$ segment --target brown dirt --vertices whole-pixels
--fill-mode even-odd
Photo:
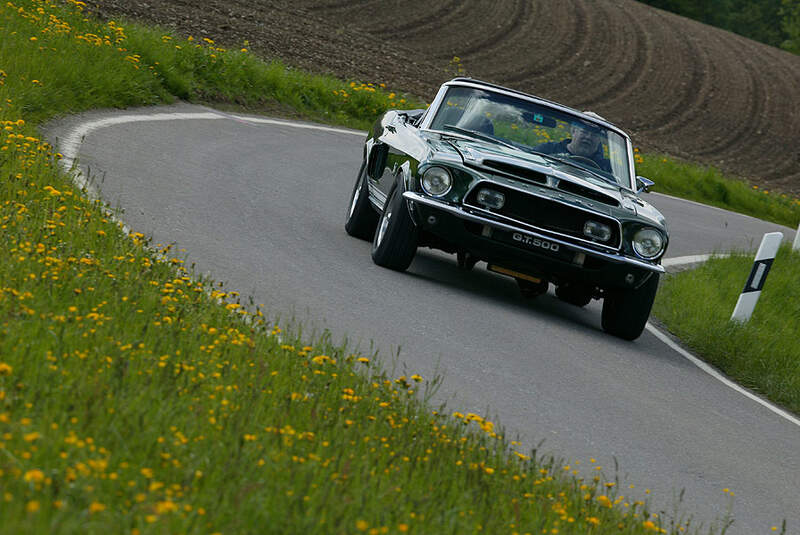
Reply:
[[[309,70],[367,82],[383,82],[391,87],[430,100],[441,83],[454,76],[453,56],[459,56],[466,74],[529,92],[582,109],[592,109],[630,132],[636,144],[649,151],[659,151],[698,162],[712,164],[770,188],[800,194],[800,57],[630,0],[381,0],[90,0],[93,11],[107,18],[123,16],[170,27],[185,35],[209,37],[233,47],[248,39],[252,51]]]

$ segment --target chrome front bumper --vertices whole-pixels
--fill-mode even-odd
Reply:
[[[517,232],[522,234],[556,243],[575,251],[610,262],[618,264],[626,264],[658,273],[664,273],[665,269],[661,265],[649,263],[639,259],[619,254],[603,252],[576,244],[523,228],[504,223],[467,211],[460,207],[448,204],[407,190],[402,196],[408,201],[428,206],[448,213],[464,220],[488,226],[506,231]]]

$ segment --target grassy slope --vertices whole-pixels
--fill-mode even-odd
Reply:
[[[700,355],[737,381],[757,391],[794,412],[800,414],[800,349],[792,342],[800,328],[800,314],[797,310],[796,274],[800,268],[800,258],[789,253],[788,246],[783,248],[769,277],[769,282],[752,320],[745,326],[730,324],[729,318],[752,266],[753,256],[740,254],[728,259],[716,259],[697,269],[666,277],[662,282],[652,313]],[[717,169],[678,162],[661,156],[644,155],[637,157],[637,171],[657,182],[656,191],[694,200],[796,228],[800,220],[800,200],[725,177]]]
[[[697,269],[669,277],[660,289],[653,313],[691,347],[740,383],[761,392],[771,399],[800,415],[800,348],[795,342],[800,326],[800,290],[797,283],[797,275],[800,271],[800,253],[792,253],[787,243],[781,249],[771,269],[753,316],[744,326],[729,321],[735,305],[753,265],[753,255],[737,255],[723,259],[713,259]]]
[[[38,137],[36,125],[55,115],[97,107],[152,104],[178,97],[221,99],[257,106],[267,99],[283,99],[306,114],[362,128],[371,116],[401,99],[373,87],[309,77],[275,64],[263,64],[248,54],[175,39],[153,30],[87,21],[74,7],[43,0],[19,0],[0,6],[0,118],[3,130],[0,146],[0,356],[0,532],[160,533],[265,532],[462,533],[466,532],[641,533],[663,531],[638,502],[628,502],[600,475],[590,482],[574,479],[571,468],[508,451],[512,447],[489,422],[477,415],[438,415],[417,400],[414,391],[431,385],[418,377],[387,377],[368,360],[322,340],[304,341],[289,336],[251,307],[249,312],[239,305],[240,296],[193,277],[178,261],[151,251],[142,235],[125,236],[100,204],[88,201],[55,166],[59,156]]]
[[[800,199],[752,186],[743,180],[733,179],[722,174],[718,169],[679,161],[662,155],[645,154],[641,155],[636,154],[637,174],[645,176],[656,182],[654,191],[692,200],[748,215],[794,228],[800,223]]]

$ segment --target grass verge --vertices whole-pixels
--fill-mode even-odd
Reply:
[[[721,171],[713,167],[677,161],[664,155],[650,154],[636,154],[637,173],[657,182],[654,191],[715,206],[794,228],[800,223],[800,200],[787,195],[770,191],[724,175]]]
[[[0,6],[0,231],[0,516],[2,533],[467,533],[621,533],[686,532],[649,514],[644,503],[622,497],[613,478],[578,479],[573,468],[514,449],[489,420],[473,414],[439,414],[419,399],[417,390],[436,386],[416,376],[390,377],[366,357],[331,344],[327,336],[311,341],[287,334],[254,307],[242,307],[240,295],[193,276],[165,248],[153,251],[142,234],[125,235],[101,203],[87,200],[57,168],[58,154],[38,136],[37,125],[53,116],[98,107],[130,106],[172,101],[175,97],[219,99],[252,106],[278,99],[313,117],[362,128],[381,110],[407,103],[375,86],[308,76],[275,63],[264,63],[243,51],[224,51],[210,41],[197,43],[138,26],[125,27],[86,18],[76,1],[17,0]]]
[[[800,271],[800,254],[792,252],[789,245],[783,245],[772,267],[754,314],[748,323],[741,325],[728,321],[752,267],[753,255],[735,254],[728,258],[716,258],[695,269],[667,277],[659,290],[653,312],[670,330],[706,359],[738,382],[761,393],[795,413],[800,415],[800,348],[794,341],[800,329],[800,289],[797,283],[797,275]]]

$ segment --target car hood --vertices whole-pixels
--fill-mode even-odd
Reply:
[[[478,140],[468,140],[448,137],[446,141],[442,140],[432,145],[435,151],[450,153],[454,150],[461,158],[465,166],[488,173],[497,173],[499,168],[503,169],[506,176],[513,175],[524,181],[539,183],[544,187],[570,193],[597,201],[593,206],[596,210],[619,216],[620,210],[651,220],[654,224],[665,227],[666,223],[663,215],[633,192],[614,184],[609,183],[583,169],[510,147]]]

